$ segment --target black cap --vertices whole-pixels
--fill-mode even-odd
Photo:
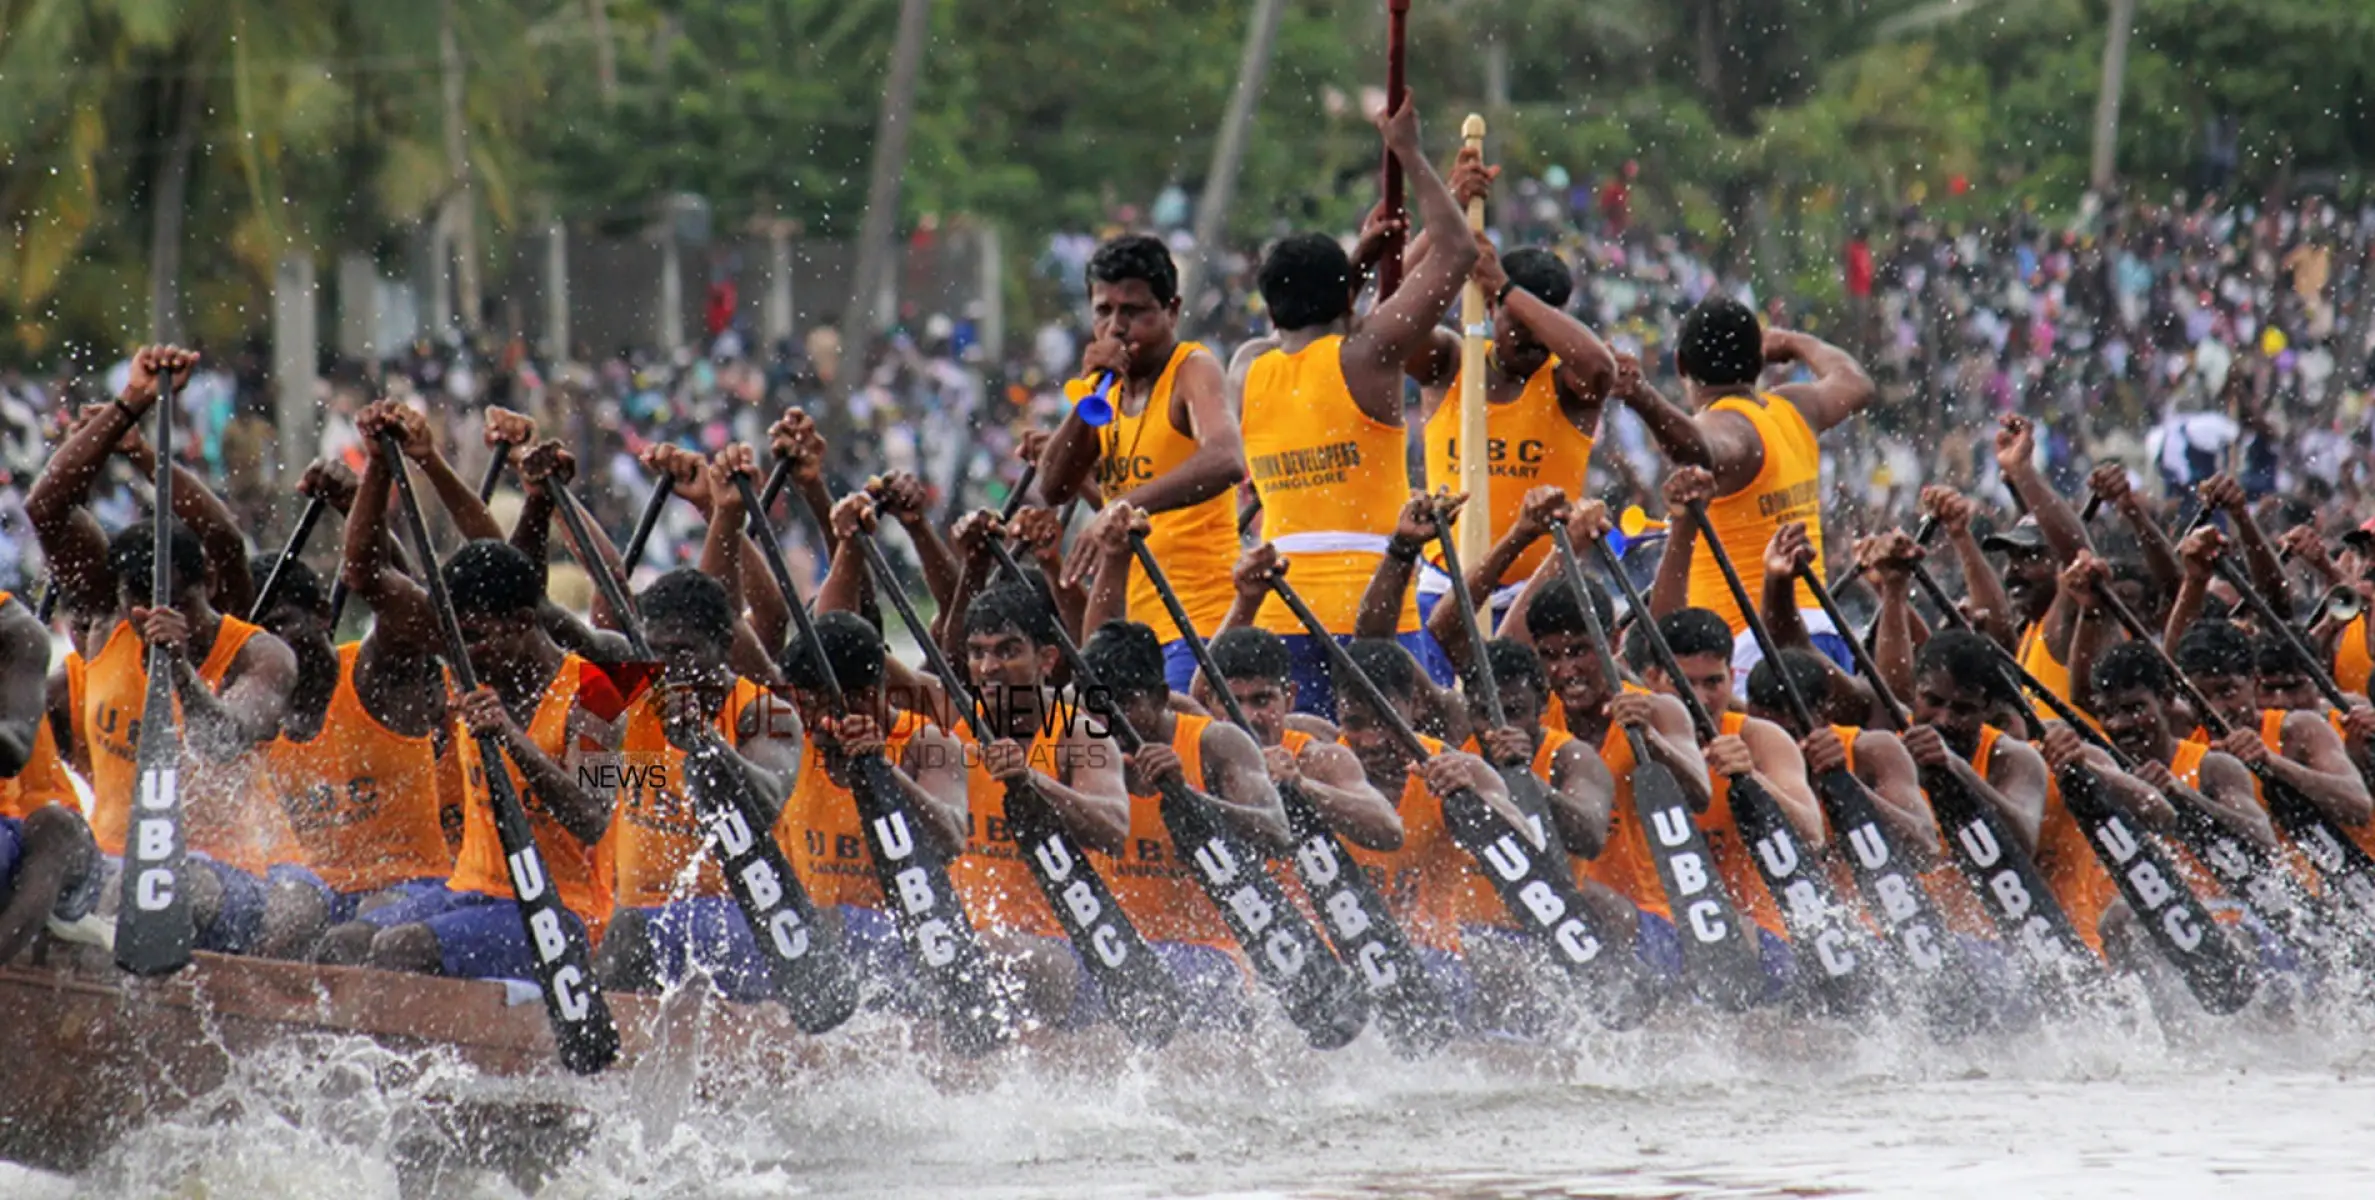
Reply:
[[[2025,517],[2009,528],[1982,538],[1981,545],[1984,551],[1995,553],[2009,553],[2044,549],[2047,544],[2040,528],[2032,517]]]

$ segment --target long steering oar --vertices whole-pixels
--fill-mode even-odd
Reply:
[[[1629,779],[1642,840],[1654,866],[1680,941],[1684,979],[1696,995],[1717,1006],[1741,1011],[1756,1004],[1768,988],[1752,924],[1743,920],[1726,889],[1711,849],[1691,814],[1692,807],[1670,767],[1654,758],[1640,729],[1626,725],[1623,730],[1633,763]],[[1610,697],[1621,694],[1624,684],[1608,633],[1604,629],[1566,532],[1554,523],[1554,549],[1563,548],[1561,566],[1585,622],[1591,647]],[[1641,626],[1652,624],[1643,608]],[[1683,678],[1678,670],[1673,677],[1680,686]]]
[[[1931,1019],[1946,1032],[1970,1031],[1985,1019],[1963,955],[1917,873],[1880,820],[1876,799],[1854,775],[1843,768],[1825,772],[1814,783],[1834,828],[1834,840],[1846,847],[1849,866],[1869,909],[1887,929],[1891,941],[1920,984]],[[1797,725],[1810,730],[1817,727],[1816,715],[1783,665],[1779,648],[1722,541],[1709,522],[1703,502],[1692,503],[1704,547],[1717,564],[1737,607],[1764,657],[1771,662]]]
[[[186,832],[178,787],[182,736],[175,692],[173,652],[152,643],[146,650],[147,679],[141,728],[136,747],[138,782],[121,877],[115,940],[115,960],[122,970],[145,977],[173,973],[188,964],[194,943],[194,917],[181,879],[186,868]],[[178,394],[169,365],[157,389],[156,412],[151,599],[154,609],[170,608],[174,602],[171,549],[172,413]],[[57,593],[63,578],[54,575],[49,593]]]
[[[1624,956],[1607,954],[1609,940],[1575,883],[1565,855],[1538,846],[1496,813],[1473,788],[1461,787],[1442,799],[1444,823],[1460,846],[1474,857],[1478,872],[1495,891],[1518,926],[1572,978],[1603,1000],[1632,982],[1632,971]],[[1271,581],[1277,595],[1326,653],[1340,686],[1351,686],[1413,762],[1427,762],[1433,752],[1282,576]]]
[[[838,1026],[854,1014],[859,1000],[856,979],[836,932],[819,924],[813,902],[771,832],[776,818],[762,798],[752,794],[753,784],[713,725],[702,730],[685,754],[684,787],[709,838],[721,873],[766,962],[775,995],[805,1033],[822,1033]],[[549,481],[559,512],[596,587],[639,661],[657,661],[634,603],[618,575],[599,559],[590,518],[573,492],[556,479]]]
[[[887,758],[877,751],[850,760],[851,790],[880,893],[913,963],[939,994],[941,1027],[955,1045],[968,1054],[984,1053],[1005,1041],[1010,1032],[980,940],[948,873],[949,856],[941,851]],[[749,533],[786,596],[792,596],[789,569],[748,476],[737,474],[734,481],[746,508]],[[806,608],[795,601],[790,604],[805,653],[811,654],[824,682],[828,707],[837,716],[848,715],[848,700]],[[884,589],[913,627],[912,607],[894,584],[871,537],[861,531],[857,540]],[[918,639],[929,643],[928,632],[919,628]]]
[[[1971,768],[1961,763],[1922,770],[1922,786],[1939,821],[1948,853],[1988,913],[2004,945],[2020,948],[2031,984],[2059,993],[2069,983],[2097,984],[2104,979],[2101,960],[2091,952],[2029,854],[2014,840],[1998,813],[1977,796],[1963,773]],[[1831,593],[1808,564],[1796,572],[1847,643],[1858,670],[1864,674],[1891,728],[1899,733],[1911,728],[1911,714],[1889,686],[1864,641],[1852,636],[1852,627]]]
[[[1794,830],[1753,774],[1745,773],[1729,778],[1731,807],[1743,841],[1782,918],[1800,961],[1814,964],[1816,994],[1833,1015],[1848,1016],[1867,1011],[1880,999],[1881,986],[1876,974],[1879,959],[1868,933],[1834,891],[1820,847],[1802,847]],[[1668,642],[1653,619],[1636,622],[1661,670],[1678,683],[1677,693],[1703,740],[1712,740],[1722,730],[1691,688],[1679,684],[1685,677]],[[1648,606],[1605,537],[1592,542],[1604,572],[1618,581],[1631,611],[1647,614]],[[1565,526],[1554,522],[1550,534],[1570,588],[1583,587],[1582,571]]]
[[[1378,1009],[1380,1027],[1397,1050],[1410,1057],[1430,1053],[1445,1043],[1454,1031],[1450,1002],[1428,972],[1384,900],[1299,783],[1281,782],[1278,788],[1295,844],[1293,865],[1341,960],[1356,967]],[[1251,735],[1254,730],[1142,534],[1131,533],[1132,552],[1190,650],[1228,720]]]
[[[614,1061],[619,1051],[619,1035],[605,1000],[590,974],[588,942],[582,930],[565,920],[563,908],[546,872],[528,815],[514,791],[511,770],[495,735],[481,734],[475,736],[496,830],[529,943],[534,949],[534,969],[562,1061],[572,1072],[598,1073]],[[461,693],[473,693],[480,684],[429,538],[426,523],[393,431],[382,431],[379,448],[397,490],[409,539],[441,631],[446,662]]]
[[[1366,995],[1266,868],[1266,855],[1228,827],[1198,782],[1173,772],[1154,781],[1160,797],[1160,814],[1179,859],[1193,865],[1189,874],[1200,886],[1259,978],[1278,996],[1287,1015],[1316,1049],[1337,1049],[1357,1037],[1367,1018]],[[1104,715],[1115,740],[1125,754],[1135,754],[1147,741],[1125,716],[1059,620],[1052,625],[1058,649],[1071,668],[1075,690]],[[986,543],[1002,565],[1020,575],[1020,568],[1000,537]],[[1041,594],[1053,610],[1054,601],[1041,580]]]

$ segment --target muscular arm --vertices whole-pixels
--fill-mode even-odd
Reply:
[[[1674,773],[1690,800],[1694,811],[1704,811],[1712,799],[1707,768],[1691,722],[1680,702],[1669,696],[1659,695],[1653,698],[1653,718],[1650,726],[1642,731],[1644,744],[1651,755]]]
[[[1372,419],[1395,427],[1403,424],[1402,381],[1406,359],[1429,343],[1441,318],[1476,264],[1479,251],[1472,236],[1458,236],[1467,230],[1465,214],[1439,174],[1422,153],[1400,154],[1426,230],[1434,235],[1427,252],[1414,263],[1395,294],[1378,304],[1341,343],[1340,358],[1349,388],[1361,410]]]
[[[183,742],[206,761],[224,764],[248,753],[278,734],[290,691],[297,680],[294,654],[277,637],[259,631],[241,647],[230,668],[229,682],[218,697],[183,656],[174,662],[177,694],[182,702]]]
[[[915,552],[928,590],[936,606],[946,606],[954,594],[962,569],[950,547],[932,526],[925,514],[902,509],[896,515],[897,522],[906,533]]]
[[[1791,354],[1817,376],[1813,381],[1782,385],[1773,392],[1790,402],[1818,435],[1849,419],[1868,405],[1877,393],[1872,381],[1850,354],[1806,333],[1792,332],[1784,334]]]
[[[1688,606],[1688,594],[1694,546],[1699,530],[1699,523],[1694,512],[1686,507],[1670,511],[1667,543],[1654,574],[1648,600],[1652,618],[1660,618]],[[1795,608],[1794,588],[1787,607]]]
[[[2178,782],[2172,790],[2172,798],[2205,814],[2220,825],[2266,851],[2279,850],[2280,842],[2267,810],[2254,800],[2258,784],[2241,762],[2221,752],[2213,751],[2204,756],[2198,777],[2202,786],[2194,789]]]
[[[2011,603],[2000,576],[1967,526],[1948,530],[1948,539],[1962,572],[1972,607],[1977,610],[1979,631],[1994,639],[2007,650],[2017,651],[2018,630],[2014,627]]]
[[[1826,836],[1821,806],[1807,777],[1804,758],[1799,746],[1778,725],[1753,717],[1744,723],[1740,735],[1755,758],[1754,776],[1774,800],[1796,833],[1809,845],[1823,845]]]
[[[2092,550],[2091,542],[2078,514],[2036,468],[2033,459],[2024,456],[2015,459],[2009,467],[2001,469],[2004,480],[2036,519],[2039,530],[2059,565],[2066,567],[2081,553]]]
[[[107,533],[81,509],[111,450],[134,419],[120,407],[112,405],[90,420],[72,430],[36,477],[25,499],[26,512],[49,566],[55,586],[66,586],[66,595],[115,597],[118,591],[114,573],[107,561]]]
[[[1998,739],[1984,774],[1974,771],[1958,757],[1948,769],[1964,781],[1973,796],[1996,812],[2027,853],[2034,855],[2041,831],[2049,779],[2044,759],[2033,746],[2007,738]]]
[[[503,532],[472,485],[459,476],[442,454],[433,449],[419,464],[420,469],[465,540],[503,539]]]
[[[589,848],[600,841],[609,824],[613,810],[578,785],[574,772],[562,763],[556,762],[534,743],[534,739],[514,729],[498,739],[536,800],[575,838]],[[603,725],[581,709],[573,709],[568,718],[570,757],[574,757],[581,738]]]
[[[1405,838],[1404,824],[1394,804],[1369,781],[1352,751],[1336,742],[1315,740],[1307,744],[1295,760],[1301,790],[1332,829],[1353,845],[1380,851],[1399,850]]]
[[[1185,508],[1231,491],[1247,478],[1247,465],[1237,410],[1231,404],[1225,379],[1216,359],[1201,350],[1180,363],[1173,382],[1172,413],[1160,418],[1150,414],[1148,419],[1174,419],[1183,410],[1189,426],[1184,432],[1196,443],[1196,449],[1176,467],[1118,497],[1151,514]]]
[[[2168,535],[2140,495],[2131,489],[2122,495],[2115,507],[2138,539],[2144,564],[2157,585],[2173,595],[2182,582],[2182,570]]]
[[[1389,553],[1382,556],[1358,604],[1353,636],[1365,638],[1392,638],[1396,636],[1403,605],[1416,565],[1416,559],[1402,560]]]
[[[2310,799],[2328,817],[2347,827],[2364,826],[2375,814],[2375,801],[2371,801],[2368,787],[2348,755],[2346,747],[2321,712],[2295,711],[2285,717],[2282,734],[2282,753],[2268,755],[2266,772]]]
[[[2157,831],[2168,831],[2176,821],[2176,812],[2169,799],[2158,789],[2119,768],[2111,755],[2090,743],[2086,748],[2087,764],[2101,780],[2107,798],[2124,812],[2148,828]]]
[[[173,468],[172,513],[198,537],[214,579],[212,601],[219,611],[244,616],[253,606],[254,588],[248,567],[248,540],[227,505],[194,473],[177,464]],[[153,447],[141,440],[124,454],[128,463],[145,478],[154,478],[157,462]]]
[[[1271,851],[1287,848],[1292,842],[1280,797],[1269,775],[1259,746],[1246,732],[1232,725],[1217,721],[1206,727],[1201,738],[1205,788],[1234,829]]]
[[[1572,857],[1594,859],[1604,850],[1611,819],[1615,784],[1607,765],[1580,739],[1564,742],[1552,756],[1549,795],[1553,814],[1563,842]]]
[[[1876,620],[1873,655],[1887,688],[1897,696],[1910,698],[1914,693],[1915,659],[1917,648],[1914,636],[1913,618],[1906,578],[1890,572],[1874,572],[1873,577],[1881,603]]]
[[[1941,835],[1933,811],[1921,787],[1918,768],[1898,737],[1878,730],[1862,730],[1853,745],[1855,774],[1875,797],[1879,814],[1901,846],[1922,866],[1935,861],[1941,849]]]
[[[807,741],[795,706],[784,703],[754,703],[746,706],[740,717],[734,743],[728,747],[733,763],[739,768],[762,803],[770,825],[779,817],[800,771]]]
[[[1089,734],[1086,722],[1076,722],[1058,738],[1059,758],[1067,767],[1065,781],[1034,771],[1033,780],[1059,821],[1083,846],[1110,854],[1120,854],[1127,848],[1129,804],[1120,751],[1112,739]]]
[[[1716,458],[1707,433],[1689,412],[1670,401],[1645,381],[1624,396],[1624,403],[1635,412],[1670,463],[1676,466],[1698,466],[1714,471]]]
[[[1522,287],[1511,287],[1502,301],[1503,309],[1545,346],[1559,362],[1563,372],[1571,375],[1582,394],[1604,396],[1617,370],[1613,354],[1597,335],[1561,308],[1552,305]]]
[[[962,853],[970,821],[967,774],[962,744],[936,726],[921,730],[908,740],[897,765],[897,779],[944,853]]]

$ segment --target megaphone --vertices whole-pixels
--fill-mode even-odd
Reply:
[[[2349,584],[2334,586],[2322,599],[2317,609],[2312,615],[2308,624],[2314,626],[2321,620],[2329,620],[2338,625],[2346,625],[2354,621],[2365,612],[2365,605],[2359,593]]]
[[[1668,522],[1650,519],[1640,505],[1630,505],[1619,514],[1617,528],[1609,535],[1610,548],[1620,559],[1634,546],[1664,539],[1667,535]]]
[[[1104,372],[1095,390],[1076,404],[1075,411],[1084,423],[1093,428],[1100,428],[1111,423],[1115,415],[1109,396],[1117,380],[1116,373]]]

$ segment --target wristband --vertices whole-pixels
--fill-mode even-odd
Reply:
[[[121,412],[131,424],[138,425],[143,415],[126,403],[121,395],[111,398],[110,403]]]
[[[1506,298],[1515,287],[1514,280],[1505,280],[1501,288],[1496,291],[1493,301],[1496,307],[1505,303]]]
[[[1420,540],[1407,540],[1397,535],[1389,539],[1386,555],[1405,565],[1415,564],[1424,542]]]

